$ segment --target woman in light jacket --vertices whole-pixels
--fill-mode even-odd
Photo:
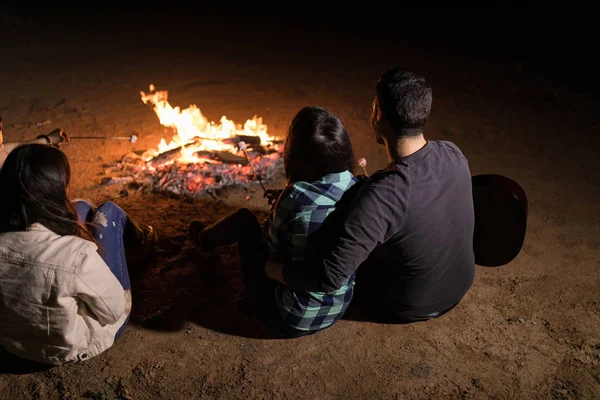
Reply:
[[[39,144],[26,144],[16,148],[8,155],[0,172],[0,348],[23,359],[56,365],[90,359],[110,348],[123,331],[128,320],[132,304],[127,259],[144,260],[156,243],[156,235],[151,226],[140,227],[115,204],[107,201],[97,208],[89,201],[71,202],[68,197],[70,167],[65,154],[56,147]],[[125,247],[129,252],[126,260]]]

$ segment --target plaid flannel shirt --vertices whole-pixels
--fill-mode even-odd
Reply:
[[[298,182],[286,188],[279,198],[275,209],[269,219],[268,243],[270,252],[282,258],[300,262],[309,254],[307,246],[309,235],[318,230],[330,213],[334,211],[337,203],[348,189],[354,185],[358,180],[351,172],[345,171],[341,173],[328,174],[316,182]],[[281,315],[288,324],[296,329],[309,331],[326,328],[342,317],[352,298],[354,286],[354,276],[350,276],[338,290],[329,293],[319,292],[295,292],[284,285],[279,285],[276,290],[277,302]]]

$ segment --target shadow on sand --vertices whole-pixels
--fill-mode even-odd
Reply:
[[[23,359],[13,355],[3,350],[0,350],[0,374],[7,374],[22,375],[47,371],[55,367],[52,365],[35,362]]]
[[[268,333],[258,320],[246,299],[237,249],[235,245],[221,248],[207,256],[200,253],[184,236],[163,239],[159,243],[159,254],[151,264],[138,267],[130,271],[133,297],[133,305],[130,322],[146,329],[165,331],[176,331],[182,329],[188,321],[222,333],[253,338],[268,338]]]
[[[183,328],[186,322],[191,322],[212,330],[222,333],[250,338],[267,339],[271,337],[266,329],[257,318],[246,298],[239,259],[236,245],[221,248],[209,256],[203,255],[183,237],[165,239],[160,242],[161,253],[151,265],[147,265],[131,273],[132,289],[134,301],[130,322],[146,329],[162,331],[177,331]],[[374,321],[369,316],[364,301],[358,301],[351,304],[343,319],[357,321]]]

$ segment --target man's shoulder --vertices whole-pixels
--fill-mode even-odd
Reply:
[[[410,191],[411,179],[409,172],[400,168],[393,164],[389,164],[386,168],[379,170],[355,185],[356,196],[362,198],[367,198],[377,202],[381,201],[386,202],[391,201],[396,204],[406,203],[408,201],[407,196]]]
[[[453,142],[446,140],[436,140],[434,141],[430,141],[430,143],[442,150],[445,151],[455,154],[461,157],[466,159],[461,149]]]
[[[408,182],[406,178],[407,174],[406,170],[393,163],[389,163],[386,167],[382,169],[377,171],[368,177],[368,179],[364,180],[363,184],[368,186],[371,185],[386,186],[391,185],[395,186],[399,184],[404,184]]]

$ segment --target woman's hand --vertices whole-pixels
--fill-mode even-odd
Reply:
[[[271,206],[271,210],[273,210],[275,206],[278,199],[283,191],[279,189],[275,190],[273,189],[269,189],[264,192],[264,196],[263,197],[267,199],[268,204]]]
[[[45,138],[49,145],[52,145],[58,147],[63,143],[68,142],[71,140],[68,134],[64,131],[60,129],[55,129],[55,130],[45,135],[41,135],[36,138],[40,139],[38,138]]]

